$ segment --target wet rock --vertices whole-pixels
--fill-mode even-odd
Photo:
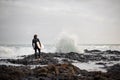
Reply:
[[[73,61],[68,59],[62,59],[62,62],[65,63],[73,63]]]
[[[109,67],[108,70],[107,74],[114,80],[120,80],[120,64],[116,64],[116,65]]]
[[[30,75],[30,69],[26,67],[18,67],[10,66],[6,66],[2,65],[1,67],[0,65],[0,80],[20,80],[25,77],[25,76]]]
[[[97,50],[90,50],[86,49],[85,48],[84,53],[101,53],[103,51]]]
[[[30,55],[25,57],[26,58],[20,59],[7,59],[7,61],[12,63],[17,64],[30,65],[35,65],[42,64],[40,65],[53,64],[57,64],[58,62],[58,60],[56,59],[54,59],[53,54],[49,53],[48,54],[44,53],[42,53],[41,56],[40,61],[39,59],[37,60],[36,58],[36,61],[34,55]]]
[[[53,65],[54,64],[50,65],[49,65],[43,68],[39,67],[34,69],[35,73],[34,75],[37,77],[40,77],[38,76],[43,77],[50,78],[51,80],[55,80],[53,79],[58,80],[73,80],[76,75],[80,74],[80,70],[76,67],[70,64],[59,64]]]
[[[117,64],[108,68],[108,71],[105,73],[99,71],[95,71],[89,72],[85,70],[80,70],[80,69],[76,67],[71,64],[49,64],[49,65],[42,67],[36,67],[35,69],[31,69],[27,66],[21,66],[17,67],[11,66],[7,66],[1,65],[0,68],[0,80],[120,80],[120,64]],[[98,63],[101,64],[103,63]]]
[[[114,56],[111,55],[107,56],[108,53],[112,54],[111,53],[119,54],[119,51],[114,51],[108,50],[102,53],[106,54],[104,55],[100,53],[98,54],[92,54],[94,55],[88,54],[81,54],[73,52],[67,53],[41,53],[41,60],[35,60],[35,59],[34,55],[25,56],[25,58],[21,59],[16,59],[18,60],[14,59],[7,59],[7,61],[15,64],[31,65],[36,65],[41,64],[42,65],[51,64],[55,64],[59,63],[59,60],[56,58],[55,57],[66,59],[66,60],[61,60],[64,62],[68,62],[72,63],[72,61],[73,60],[75,60],[81,62],[96,61],[102,61],[100,60],[107,61],[119,61],[120,60],[120,56],[119,55],[117,56],[118,55]],[[67,59],[72,60],[70,61],[67,60]],[[99,50],[98,52],[100,52]],[[3,61],[5,61],[4,59]]]
[[[101,62],[99,62],[95,64],[99,65],[106,65],[106,63]]]
[[[120,55],[120,51],[114,50],[107,50],[102,52],[104,52],[104,54],[113,54]]]

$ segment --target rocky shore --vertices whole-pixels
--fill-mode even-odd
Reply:
[[[85,53],[81,53],[83,54],[73,52],[67,53],[42,53],[41,55],[41,59],[39,60],[35,60],[33,55],[24,56],[24,58],[22,59],[1,59],[0,61],[9,62],[7,63],[15,64],[19,64],[19,66],[4,65],[0,65],[0,80],[120,80],[120,64],[118,63],[114,65],[110,66],[107,66],[105,62],[114,61],[120,61],[120,52],[118,51],[113,51],[109,50],[105,51],[95,50],[85,50]],[[96,63],[96,65],[104,65],[104,67],[107,71],[108,72],[94,71],[89,71],[81,69],[71,64],[77,61],[77,62],[86,63],[90,61],[104,61],[102,62]],[[34,68],[30,66],[35,66]]]
[[[3,60],[16,64],[31,65],[35,65],[39,64],[44,65],[53,64],[57,64],[61,62],[65,63],[64,62],[70,63],[74,62],[72,61],[75,60],[79,62],[83,62],[96,61],[102,61],[100,60],[105,61],[120,61],[120,52],[118,51],[110,51],[112,50],[102,51],[96,52],[96,50],[92,50],[81,54],[79,53],[72,52],[68,53],[41,53],[41,60],[39,60],[35,61],[34,58],[34,54],[32,55],[24,56],[24,58],[22,59],[1,59],[1,61],[5,61]],[[62,59],[60,62],[58,58],[62,58]]]

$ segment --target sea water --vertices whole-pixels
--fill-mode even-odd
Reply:
[[[104,51],[107,50],[116,50],[120,51],[120,45],[112,44],[113,45],[103,44],[99,44],[95,45],[91,44],[83,44],[85,45],[81,44],[78,44],[77,47],[72,44],[73,45],[68,44],[70,45],[64,44],[66,45],[60,44],[59,47],[53,44],[54,45],[50,44],[44,44],[44,49],[40,50],[43,52],[47,53],[52,52],[50,53],[61,52],[65,53],[69,52],[73,52],[84,53],[85,48],[86,49],[91,50],[95,49]],[[0,58],[17,58],[21,56],[26,55],[34,54],[34,50],[30,44],[18,44],[20,45],[16,44],[12,45],[14,44],[8,45],[7,44],[5,45],[1,44],[0,47]],[[63,46],[67,48],[62,48]]]
[[[68,52],[72,51],[69,49],[74,48],[71,50],[75,50],[72,52],[77,52],[81,54],[84,54],[84,49],[92,50],[95,49],[104,51],[107,50],[116,50],[120,51],[120,45],[114,45],[116,44],[112,45],[104,44],[100,45],[102,44],[98,45],[100,44],[95,45],[91,44],[79,44],[76,46],[74,45],[73,47],[73,42],[71,45],[70,43],[68,44],[65,43],[65,44],[59,44],[59,48],[57,43],[57,45],[52,44],[54,45],[48,44],[44,44],[44,49],[40,50],[43,52],[47,53],[52,52],[50,53],[60,52],[58,51],[63,52]],[[31,45],[32,44],[26,44],[28,45],[24,44],[18,45],[19,44],[5,45],[6,44],[2,45],[4,44],[0,45],[0,59],[19,59],[23,58],[24,56],[22,55],[26,55],[25,56],[32,54],[34,54],[34,50]],[[78,62],[74,61],[76,62],[71,63],[81,69],[84,69],[88,71],[101,71],[106,72],[106,70],[107,69],[101,68],[105,66],[101,65],[97,65],[96,62],[97,61],[87,62],[88,63],[84,62],[85,63]],[[21,64],[13,64],[8,62],[2,61],[0,61],[0,65],[8,65],[17,66],[21,66]],[[115,61],[111,62],[105,62],[109,64],[106,64],[107,66],[112,65],[119,63],[120,63],[120,61]],[[31,65],[31,67],[40,66],[42,65]],[[61,48],[65,45],[67,46],[64,46],[68,48]],[[23,57],[20,57],[22,56],[23,56]],[[103,60],[102,62],[104,62]],[[99,61],[98,62],[99,64]]]
[[[1,44],[0,47],[0,58],[4,59],[2,58],[7,59],[5,58],[13,59],[20,58],[20,56],[29,55],[34,54],[34,50],[31,44],[8,44],[10,45],[6,44]],[[48,45],[43,45],[46,47],[40,51],[48,53],[49,52],[53,52],[55,51],[51,49],[54,49],[54,46]]]

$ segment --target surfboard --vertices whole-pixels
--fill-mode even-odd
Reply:
[[[38,43],[37,41],[37,46],[40,50],[41,48],[39,41]]]
[[[44,46],[42,42],[41,45],[41,49],[44,49]]]

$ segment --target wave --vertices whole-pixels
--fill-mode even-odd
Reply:
[[[0,46],[0,57],[3,58],[16,58],[18,56],[26,55],[33,54],[34,53],[31,47],[27,47],[19,46],[20,47],[16,46],[18,47],[14,46]]]
[[[46,47],[41,51],[44,52],[48,53],[50,52],[54,53],[55,52],[64,52],[62,53],[73,52],[84,53],[85,48],[86,49],[91,50],[96,49],[104,51],[107,50],[116,50],[120,51],[120,45],[77,45],[76,43],[72,38],[68,37],[62,37],[58,42],[55,47],[55,45],[43,45]],[[32,46],[24,46],[26,45],[19,46],[15,45],[11,46],[0,45],[0,58],[12,58],[10,59],[16,58],[20,58],[17,56],[20,56],[34,54],[34,50],[33,50]]]
[[[78,45],[77,46],[77,41],[76,41],[74,36],[66,35],[68,34],[63,33],[60,37],[56,45],[56,52],[61,52],[65,53],[70,52],[79,52]]]
[[[98,45],[94,44],[87,44],[81,45],[83,44],[78,44],[79,42],[78,37],[75,35],[69,34],[65,32],[62,32],[58,38],[56,45],[56,52],[60,52],[65,53],[71,52],[84,53],[85,48],[86,49],[90,50],[94,50],[94,49],[103,51],[108,50],[116,50],[120,51],[120,45],[118,44],[111,44],[113,45],[109,44],[96,44]]]
[[[28,45],[0,45],[0,58],[3,58],[1,59],[6,58],[4,59],[8,58],[13,59],[14,57],[14,59],[18,58],[22,58],[19,56],[27,55],[34,54],[34,48],[33,50],[32,46]],[[55,47],[52,45],[44,45],[45,48],[40,51],[45,52],[47,53],[50,52],[55,52]]]

